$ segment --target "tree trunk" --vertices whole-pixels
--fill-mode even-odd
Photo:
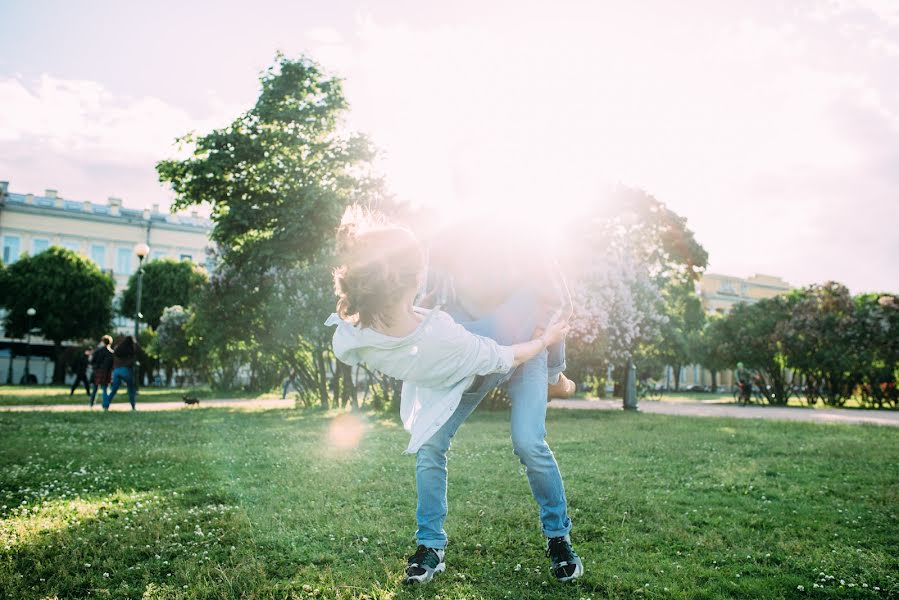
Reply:
[[[680,381],[681,369],[681,365],[673,366],[672,367],[674,378],[674,387],[675,391],[679,391]]]
[[[63,384],[65,379],[65,372],[64,351],[62,347],[62,342],[54,340],[54,347],[56,359],[54,368],[53,383],[56,384]]]
[[[316,349],[313,353],[314,360],[317,373],[319,395],[321,408],[326,411],[329,407],[329,402],[326,369],[323,354],[320,349]]]
[[[345,407],[349,403],[355,411],[359,408],[356,388],[353,381],[351,366],[340,363],[340,369],[342,381],[342,387],[343,403]]]
[[[715,370],[710,369],[712,391],[715,392],[717,391],[717,371]]]

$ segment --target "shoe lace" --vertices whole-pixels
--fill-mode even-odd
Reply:
[[[426,566],[430,568],[435,568],[439,563],[439,557],[436,551],[423,545],[419,545],[416,551],[409,560],[409,564],[417,564],[421,566]]]
[[[563,536],[549,539],[547,550],[547,556],[551,558],[554,563],[566,562],[571,563],[574,559],[574,553],[571,545]]]

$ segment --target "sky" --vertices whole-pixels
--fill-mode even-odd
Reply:
[[[366,133],[382,151],[378,164],[399,199],[461,209],[486,203],[546,216],[595,202],[604,188],[618,183],[643,188],[684,217],[710,255],[709,271],[744,277],[759,273],[781,276],[794,286],[838,280],[855,292],[899,290],[899,0],[756,0],[488,2],[464,0],[448,3],[335,0],[331,2],[81,2],[0,0],[0,179],[9,181],[11,192],[40,193],[47,187],[75,200],[122,197],[128,206],[168,205],[173,195],[155,178],[155,161],[175,155],[175,137],[220,126],[250,107],[259,93],[258,76],[279,50],[294,58],[306,54],[343,80],[351,107],[345,127]]]

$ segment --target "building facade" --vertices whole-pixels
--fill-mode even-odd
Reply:
[[[745,279],[732,276],[708,273],[702,276],[699,285],[699,294],[704,308],[708,314],[727,314],[733,306],[739,303],[746,303],[751,304],[763,299],[770,298],[789,291],[792,287],[784,280],[776,276],[757,274]]]
[[[188,214],[173,214],[161,212],[158,203],[147,209],[135,209],[124,206],[121,198],[109,197],[105,203],[65,199],[56,190],[48,189],[41,195],[10,192],[8,182],[2,181],[0,187],[0,255],[5,265],[14,263],[25,254],[34,255],[54,245],[70,249],[93,261],[115,280],[117,297],[139,265],[134,246],[144,241],[150,248],[149,260],[168,258],[190,261],[211,269],[209,235],[212,223],[195,212]],[[6,381],[10,354],[21,356],[23,340],[8,339],[3,331],[0,335],[0,381]],[[124,332],[134,326],[132,321],[121,318],[116,321],[117,328]],[[24,368],[24,359],[13,361],[13,373]],[[38,338],[32,341],[38,353],[45,341]]]
[[[703,275],[696,288],[705,311],[710,315],[725,315],[736,305],[740,303],[752,304],[760,300],[773,297],[790,291],[793,287],[781,278],[769,275],[757,274],[747,278],[708,273]],[[711,373],[700,365],[690,365],[681,368],[680,379],[681,390],[695,386],[709,388],[713,385]],[[730,389],[734,383],[732,370],[717,373],[717,386]],[[669,387],[673,386],[674,376],[671,367],[667,367],[665,377]]]

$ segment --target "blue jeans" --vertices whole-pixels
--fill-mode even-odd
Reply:
[[[416,480],[418,499],[416,516],[418,528],[416,535],[418,543],[433,548],[446,548],[447,540],[444,524],[448,512],[447,495],[447,453],[452,439],[461,424],[493,388],[507,381],[512,403],[511,414],[511,435],[514,452],[525,467],[532,493],[538,505],[544,536],[551,537],[567,535],[571,528],[563,482],[554,455],[545,441],[548,370],[559,372],[564,368],[564,346],[544,351],[509,374],[492,374],[482,379],[475,389],[466,392],[454,414],[418,451],[416,457]],[[513,344],[530,340],[537,325],[537,300],[532,294],[522,292],[514,295],[490,316],[475,320],[454,305],[446,307],[447,312],[471,332],[493,338],[501,344]],[[554,361],[549,370],[548,360]]]
[[[108,395],[104,393],[103,402],[103,409],[107,411],[109,407],[123,381],[126,382],[129,399],[132,409],[135,409],[135,403],[137,390],[134,378],[134,373],[132,367],[117,367],[112,372],[112,381],[109,393]]]

